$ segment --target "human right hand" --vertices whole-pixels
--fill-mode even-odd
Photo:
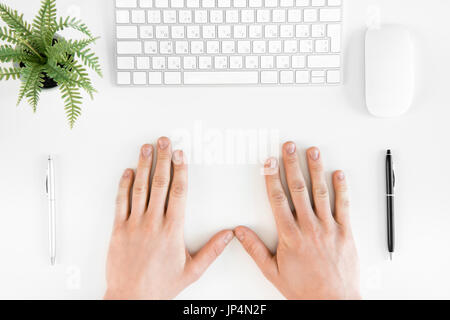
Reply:
[[[320,152],[317,148],[312,148],[307,151],[308,164],[312,182],[313,207],[300,167],[295,144],[290,142],[283,145],[283,158],[289,191],[296,211],[291,211],[286,194],[281,183],[278,161],[274,158],[269,159],[265,165],[267,192],[275,218],[279,236],[279,241],[276,254],[272,254],[266,246],[252,230],[242,226],[235,229],[235,235],[269,281],[273,283],[287,299],[360,299],[358,258],[352,235],[349,218],[349,204],[345,174],[339,170],[332,175],[336,199],[334,215],[330,205],[329,191],[326,183],[324,170]]]

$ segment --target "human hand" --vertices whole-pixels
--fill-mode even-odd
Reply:
[[[290,142],[283,145],[283,158],[288,187],[296,212],[291,211],[286,195],[281,182],[278,161],[273,158],[268,160],[265,165],[267,191],[275,218],[279,237],[277,251],[274,256],[253,231],[242,226],[235,229],[235,235],[269,281],[271,281],[287,299],[360,299],[358,259],[349,221],[349,204],[346,180],[343,172],[338,171],[333,174],[333,182],[335,194],[335,211],[333,215],[320,152],[317,148],[312,148],[307,151],[308,164],[312,183],[313,206],[312,206],[301,170],[295,144]]]
[[[116,212],[114,226],[107,261],[107,290],[104,299],[173,299],[186,287],[197,280],[214,260],[218,257],[234,236],[232,230],[225,230],[218,233],[195,255],[191,255],[186,248],[183,234],[187,187],[187,165],[182,151],[176,151],[172,154],[170,140],[164,137],[158,140],[157,164],[150,185],[154,149],[152,145],[144,145],[141,150],[136,175],[133,170],[127,168],[121,179],[116,202]],[[173,178],[171,178],[171,167],[173,167]]]

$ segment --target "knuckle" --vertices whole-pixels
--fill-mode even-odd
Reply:
[[[291,165],[296,165],[297,163],[297,157],[294,153],[294,155],[288,156],[285,161],[286,161],[287,164],[293,166]]]
[[[176,182],[172,184],[171,189],[171,196],[175,198],[184,198],[187,192],[187,188],[185,184],[182,182]]]
[[[161,175],[155,175],[153,179],[153,183],[152,187],[158,189],[164,189],[168,187],[169,185],[169,177],[168,177]]]
[[[284,192],[281,190],[277,190],[273,192],[272,192],[270,197],[274,205],[279,206],[283,205],[284,204],[286,200],[286,196]]]
[[[328,198],[329,194],[328,189],[325,185],[321,185],[314,188],[314,195],[319,199],[324,199]]]
[[[169,152],[165,151],[166,152],[159,152],[158,155],[158,159],[159,161],[170,162],[172,158],[172,156]]]
[[[142,195],[146,193],[147,191],[147,187],[144,185],[139,185],[139,184],[134,186],[133,193],[137,195]]]
[[[293,184],[290,185],[290,189],[292,193],[297,194],[305,194],[307,191],[306,185],[303,181],[299,180],[297,180],[291,183]]]

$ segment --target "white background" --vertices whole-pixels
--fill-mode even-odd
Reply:
[[[205,132],[236,130],[277,130],[280,141],[295,140],[303,153],[306,147],[317,145],[323,150],[327,170],[343,169],[347,172],[352,192],[352,222],[361,262],[361,281],[363,297],[376,299],[413,298],[450,298],[450,206],[448,181],[450,176],[450,150],[448,145],[450,112],[449,94],[450,54],[450,2],[446,0],[347,0],[345,7],[344,41],[345,55],[345,86],[329,88],[225,88],[119,88],[114,85],[113,0],[59,0],[59,15],[78,14],[101,39],[95,47],[104,68],[104,79],[93,78],[99,92],[93,101],[85,100],[83,114],[73,131],[68,128],[58,90],[44,92],[36,115],[25,104],[15,107],[19,81],[1,82],[0,90],[0,298],[100,299],[105,291],[105,261],[114,211],[116,186],[123,169],[135,166],[140,145],[181,130],[193,132],[196,124],[201,124]],[[276,244],[276,231],[258,164],[229,165],[197,163],[190,166],[190,188],[186,227],[186,241],[190,249],[196,250],[219,229],[245,224],[255,229],[272,249]],[[364,99],[363,42],[368,8],[372,4],[382,8],[382,22],[404,24],[413,32],[417,49],[417,84],[415,104],[406,116],[390,120],[379,120],[368,115]],[[235,239],[200,281],[181,293],[180,298],[249,299],[283,298],[266,280]],[[387,147],[394,149],[397,168],[397,253],[393,262],[387,260],[385,224],[384,152]],[[47,211],[44,183],[47,153],[54,153],[57,161],[58,205],[58,266],[49,267],[47,232]],[[29,21],[37,11],[40,1],[18,0],[2,0],[25,14]],[[202,143],[210,149],[212,141]]]

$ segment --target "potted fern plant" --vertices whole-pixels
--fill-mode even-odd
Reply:
[[[97,40],[82,21],[70,17],[57,19],[56,12],[56,0],[42,0],[41,8],[31,24],[27,23],[19,13],[5,5],[0,3],[0,18],[7,25],[0,28],[0,40],[7,42],[0,45],[0,62],[13,64],[9,67],[0,67],[0,80],[18,79],[22,80],[18,98],[18,105],[24,98],[28,101],[34,111],[36,111],[42,89],[58,86],[61,93],[70,127],[72,128],[80,115],[82,101],[81,90],[86,91],[92,99],[95,91],[87,71],[88,66],[100,76],[102,75],[98,57],[88,47]],[[71,28],[81,32],[86,38],[79,40],[67,40],[57,34],[67,28]]]

